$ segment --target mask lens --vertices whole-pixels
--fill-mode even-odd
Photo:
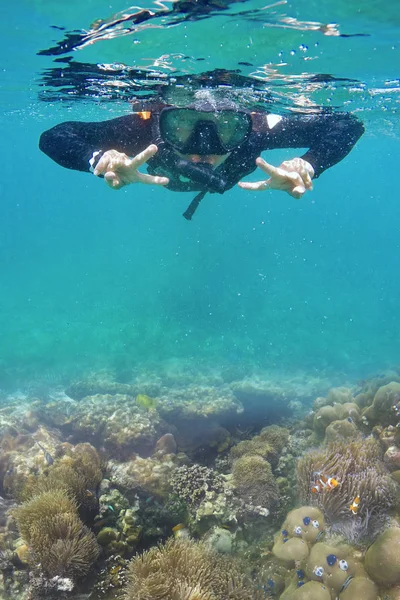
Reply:
[[[251,129],[251,118],[247,113],[228,110],[217,112],[199,111],[191,109],[168,108],[163,110],[160,115],[160,129],[162,137],[173,146],[180,151],[184,150],[185,146],[198,124],[201,126],[201,122],[208,122],[212,123],[223,149],[227,151],[231,151],[244,141],[250,133]]]

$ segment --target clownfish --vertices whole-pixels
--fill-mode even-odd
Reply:
[[[311,488],[311,493],[320,493],[325,490],[330,490],[334,489],[340,485],[340,482],[336,479],[319,473],[315,473],[319,477],[314,482]]]
[[[355,516],[358,512],[360,501],[360,497],[358,496],[356,496],[353,501],[349,508],[351,512],[352,512]]]

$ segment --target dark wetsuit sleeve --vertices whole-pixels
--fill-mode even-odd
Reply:
[[[71,169],[83,171],[89,171],[89,162],[94,152],[99,151],[103,152],[114,149],[132,156],[145,149],[151,142],[151,133],[150,120],[142,120],[137,113],[102,122],[80,122],[72,121],[59,124],[42,134],[40,138],[39,146],[41,150],[61,166]]]
[[[301,158],[308,161],[314,168],[316,178],[325,170],[342,160],[350,151],[364,132],[364,126],[355,116],[348,113],[331,113],[316,115],[291,115],[282,117],[280,121],[270,128],[264,120],[265,127],[258,127],[259,137],[263,150],[281,148],[308,148],[308,150]]]

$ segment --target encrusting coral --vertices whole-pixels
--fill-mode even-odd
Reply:
[[[169,539],[164,546],[155,547],[141,555],[134,557],[130,564],[127,577],[128,581],[124,600],[163,600],[167,598],[175,600],[225,600],[229,598],[233,600],[261,600],[265,593],[257,588],[247,575],[243,573],[233,559],[221,556],[209,550],[204,544],[185,539]]]

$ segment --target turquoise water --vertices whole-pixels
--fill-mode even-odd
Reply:
[[[399,2],[277,2],[268,9],[259,1],[234,3],[225,10],[170,26],[167,17],[154,19],[129,35],[113,28],[109,36],[63,55],[78,64],[121,63],[156,74],[163,81],[181,74],[194,74],[219,68],[236,70],[270,90],[281,109],[299,109],[312,103],[356,112],[366,125],[366,133],[346,159],[322,175],[314,189],[299,202],[279,192],[254,194],[236,188],[222,196],[207,196],[190,224],[181,217],[193,195],[133,185],[117,193],[92,176],[62,169],[38,151],[39,133],[64,120],[102,120],[128,113],[130,108],[122,89],[120,101],[103,96],[97,91],[82,98],[42,84],[45,71],[67,63],[55,63],[57,57],[37,54],[63,40],[66,32],[88,30],[95,19],[107,19],[130,7],[122,2],[23,1],[16,8],[10,3],[1,7],[3,72],[1,102],[2,154],[0,246],[1,256],[0,287],[0,387],[16,386],[31,380],[65,380],[99,368],[113,369],[119,374],[142,367],[155,371],[167,360],[203,369],[230,366],[248,371],[302,372],[356,379],[399,363],[399,208],[397,184],[399,135]],[[337,22],[336,30],[351,37],[326,36],[315,27]],[[340,81],[310,85],[310,74],[328,74]],[[281,151],[264,155],[274,165],[294,153]],[[159,11],[161,6],[149,2],[144,7]],[[147,88],[143,81],[134,87],[137,92]]]

